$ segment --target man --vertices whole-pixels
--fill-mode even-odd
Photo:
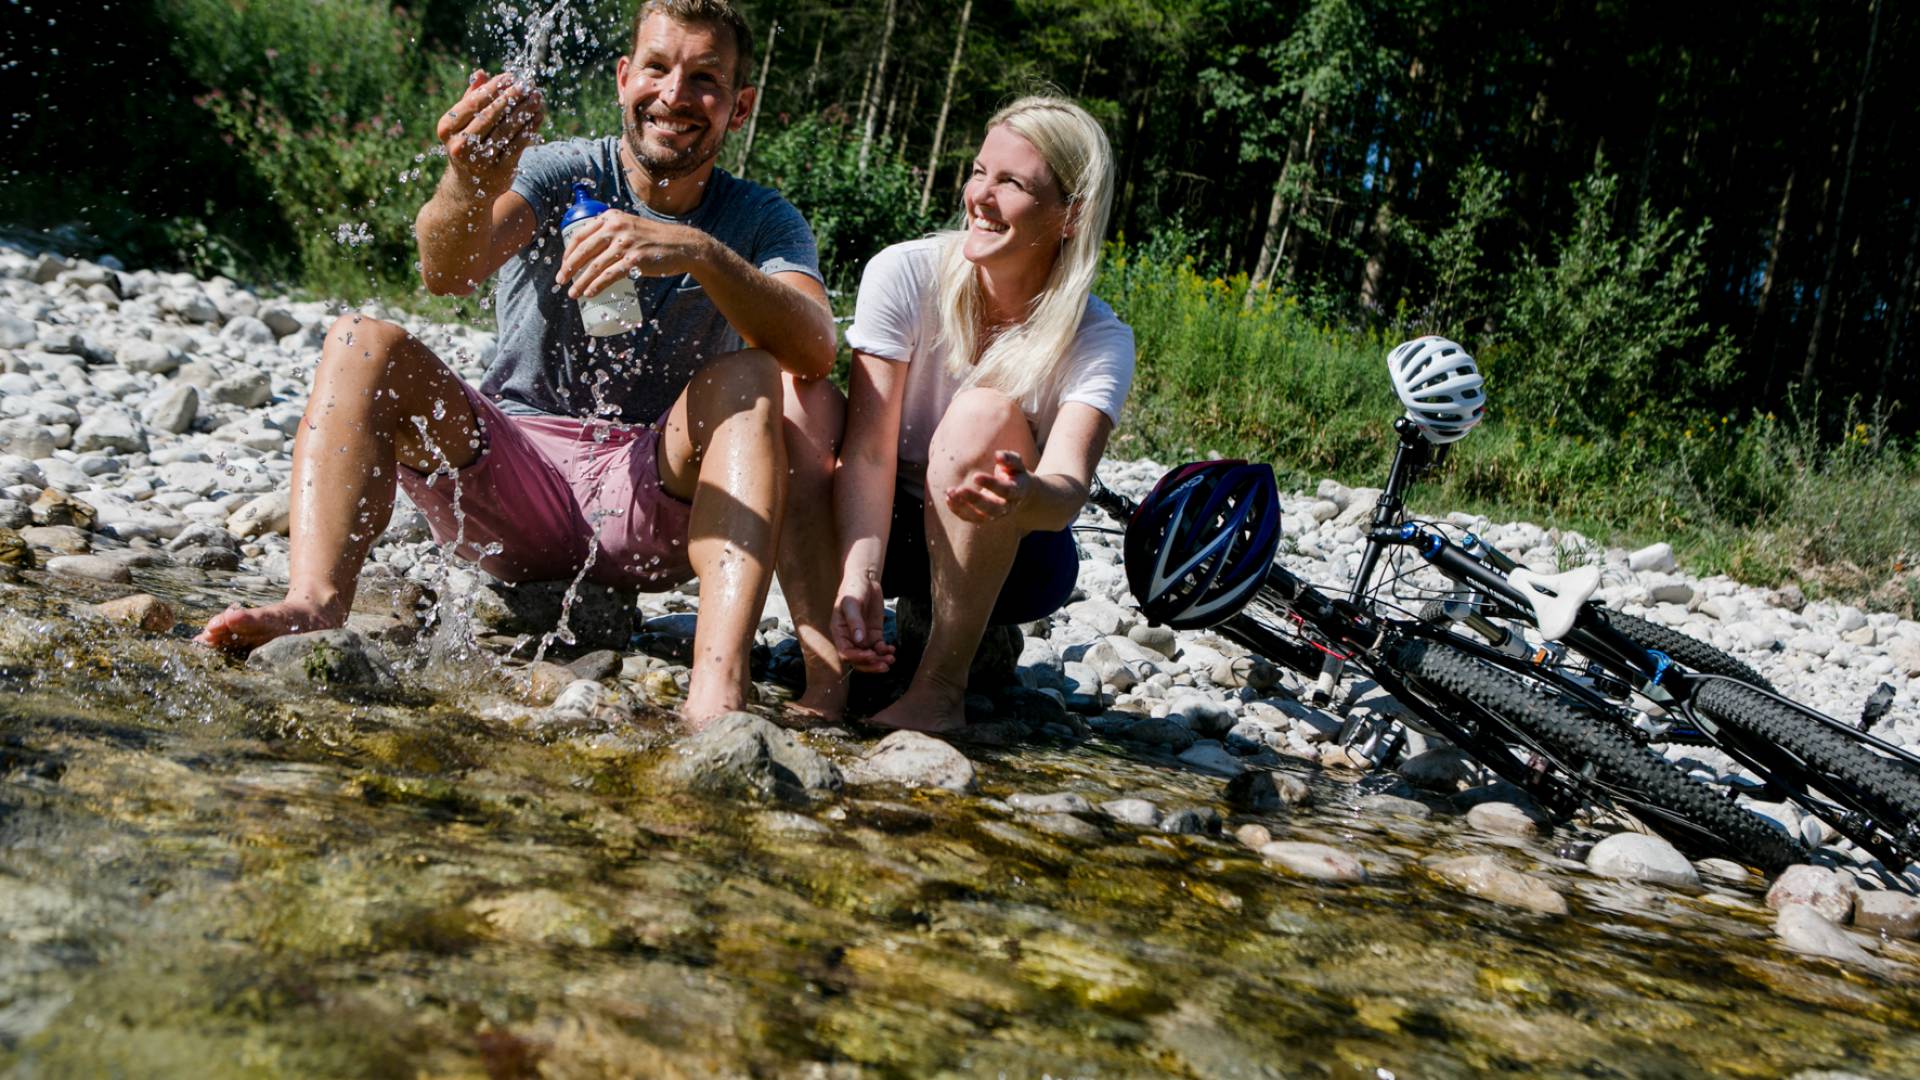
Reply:
[[[342,624],[368,550],[389,521],[396,479],[427,516],[437,538],[506,581],[566,579],[582,570],[601,583],[658,587],[699,576],[702,600],[685,718],[697,726],[747,702],[750,640],[764,606],[776,551],[818,552],[816,542],[780,542],[783,536],[829,528],[830,477],[843,406],[824,379],[834,359],[834,331],[811,233],[797,211],[771,191],[731,177],[713,165],[726,135],[751,115],[750,31],[730,0],[645,0],[636,17],[633,50],[616,68],[623,134],[529,148],[545,116],[540,96],[509,77],[475,73],[465,94],[437,125],[449,167],[415,221],[423,279],[432,293],[465,295],[498,270],[499,354],[476,391],[402,328],[358,314],[344,315],[330,328],[294,449],[289,590],[283,602],[254,610],[231,609],[210,621],[198,641],[240,651],[282,635]],[[596,294],[623,274],[632,277],[648,320],[630,332],[596,340],[586,335],[575,299]],[[832,567],[780,565],[788,603],[808,612],[831,604]],[[562,241],[558,224],[578,180],[612,208]],[[829,642],[803,639],[817,701],[839,692],[837,657]]]

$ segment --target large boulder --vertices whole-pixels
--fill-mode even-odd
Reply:
[[[388,691],[397,685],[395,676],[384,654],[360,632],[348,627],[282,636],[255,649],[246,661],[249,668],[270,673],[287,682],[329,690],[356,693]]]

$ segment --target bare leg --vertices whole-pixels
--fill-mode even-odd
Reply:
[[[1026,421],[1015,401],[996,391],[975,388],[958,395],[943,418],[931,441],[926,487],[925,520],[931,576],[933,619],[925,653],[904,696],[871,719],[875,725],[933,732],[961,730],[966,726],[964,699],[969,670],[1023,533],[1009,520],[975,524],[961,519],[945,504],[944,491],[963,482],[970,473],[992,467],[995,450],[1014,450],[1031,462],[1039,459]]]
[[[337,627],[345,621],[368,550],[389,521],[394,500],[396,459],[425,471],[443,463],[462,468],[478,457],[477,425],[458,378],[423,345],[397,326],[356,313],[339,317],[328,331],[306,410],[296,435],[292,472],[289,588],[283,602],[256,609],[232,608],[210,620],[196,642],[242,652],[285,634]],[[415,417],[425,420],[428,443],[423,441]]]
[[[780,369],[769,353],[749,349],[714,360],[697,374],[669,413],[660,448],[660,473],[667,492],[692,503],[688,545],[689,560],[701,584],[700,616],[696,628],[691,683],[683,714],[695,729],[748,702],[751,642],[772,580],[774,551],[781,524],[787,474],[787,451],[782,429]]]
[[[806,691],[795,703],[796,708],[821,720],[837,720],[844,708],[846,675],[828,629],[839,573],[838,546],[832,511],[834,473],[846,409],[845,397],[826,379],[801,382],[789,374],[783,376],[786,445],[789,466],[785,516],[779,544],[777,574],[793,619],[806,667]]]

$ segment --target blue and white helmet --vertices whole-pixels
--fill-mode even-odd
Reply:
[[[1130,589],[1149,619],[1181,630],[1217,625],[1240,611],[1265,581],[1281,537],[1281,509],[1272,467],[1232,459],[1182,465],[1167,473],[1135,511],[1127,526],[1123,550]]]
[[[1486,405],[1482,377],[1472,356],[1456,343],[1435,335],[1402,343],[1391,351],[1386,362],[1397,394],[1411,419],[1431,443],[1444,444],[1461,439],[1484,418]]]

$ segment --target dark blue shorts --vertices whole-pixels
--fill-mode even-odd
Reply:
[[[1070,529],[1029,533],[1022,539],[989,621],[992,625],[1015,624],[1036,620],[1057,611],[1069,600],[1077,579],[1079,555]],[[883,593],[887,598],[930,599],[931,583],[922,501],[906,491],[896,488],[882,583]]]

